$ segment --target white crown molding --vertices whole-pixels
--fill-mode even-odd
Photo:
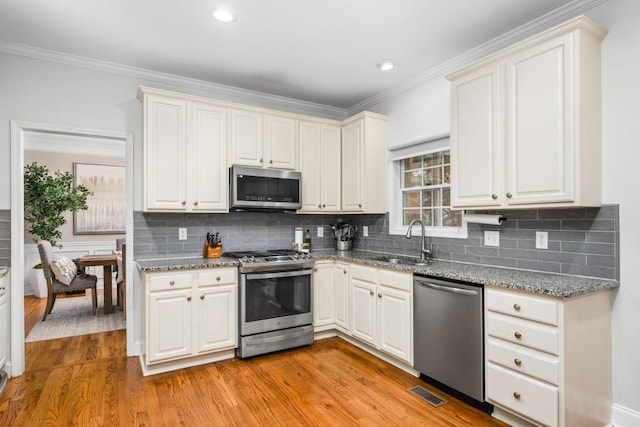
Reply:
[[[466,52],[423,72],[412,78],[379,93],[347,109],[347,117],[355,114],[402,93],[427,81],[447,75],[502,49],[510,46],[527,38],[581,15],[588,10],[609,0],[575,0],[533,20],[513,30],[503,34]]]
[[[19,56],[67,65],[81,67],[114,74],[141,79],[151,82],[170,85],[210,94],[217,99],[301,114],[339,120],[346,118],[346,109],[250,90],[156,71],[90,58],[4,41],[0,41],[0,53]]]

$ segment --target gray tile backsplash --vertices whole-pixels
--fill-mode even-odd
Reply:
[[[478,213],[496,213],[508,218],[501,226],[469,224],[467,239],[432,238],[435,258],[446,260],[611,279],[619,279],[619,230],[617,205],[607,205],[597,208],[502,211],[483,211]],[[332,249],[334,245],[329,226],[341,220],[355,224],[360,231],[365,224],[369,227],[369,237],[363,237],[358,232],[353,247],[357,249],[417,256],[421,240],[418,236],[408,240],[403,235],[389,235],[388,215],[300,215],[288,213],[239,212],[218,214],[149,213],[135,212],[134,217],[134,250],[136,259],[176,256],[197,256],[201,254],[203,240],[207,232],[217,232],[221,234],[225,251],[277,248],[287,248],[294,239],[294,229],[298,226],[311,230],[313,249]],[[484,247],[483,236],[485,230],[500,230],[500,247]],[[547,231],[549,240],[547,250],[535,249],[535,231]],[[187,227],[188,240],[178,241],[179,227]],[[317,227],[323,227],[324,238],[317,237]]]
[[[11,210],[0,210],[0,266],[10,266],[11,262]]]

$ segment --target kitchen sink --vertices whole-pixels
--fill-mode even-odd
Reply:
[[[423,266],[429,263],[425,261],[423,262],[417,259],[406,258],[402,258],[393,256],[380,256],[382,257],[371,258],[376,261],[386,262],[392,264],[402,265],[406,265]]]

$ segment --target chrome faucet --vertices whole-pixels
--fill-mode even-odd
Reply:
[[[419,219],[413,219],[409,225],[408,230],[405,236],[408,240],[412,237],[412,228],[415,223],[419,223],[421,226],[422,237],[422,241],[420,253],[420,262],[428,262],[432,255],[432,243],[429,248],[427,245],[427,240],[424,223]]]

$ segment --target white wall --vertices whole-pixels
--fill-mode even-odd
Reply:
[[[602,86],[603,98],[603,204],[620,204],[620,258],[621,287],[614,297],[613,312],[613,375],[614,421],[616,426],[640,425],[640,278],[640,222],[638,215],[640,211],[640,194],[637,189],[639,177],[631,171],[637,170],[640,159],[640,40],[640,0],[611,0],[589,11],[588,16],[610,31],[603,44]],[[428,140],[443,133],[449,132],[449,98],[448,85],[444,79],[436,79],[366,109],[389,115],[389,127],[388,136],[390,148],[402,145],[409,141]]]

